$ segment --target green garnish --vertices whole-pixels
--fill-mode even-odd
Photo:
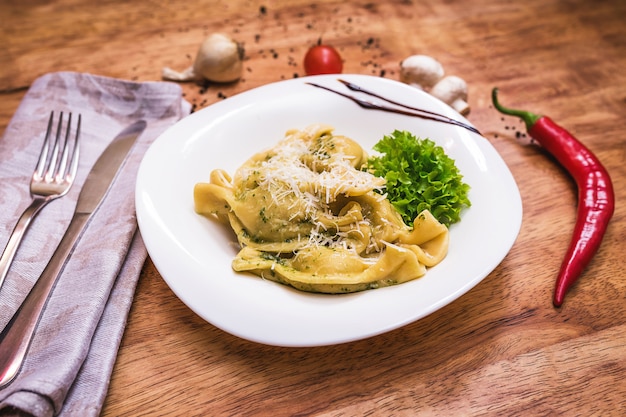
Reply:
[[[428,209],[438,221],[447,226],[460,220],[460,211],[471,204],[468,198],[469,185],[461,181],[462,177],[453,160],[445,154],[444,150],[429,139],[417,138],[409,132],[396,130],[390,135],[386,135],[372,148],[383,155],[370,157],[367,162],[367,168],[372,174],[386,179],[387,198],[398,211],[407,225],[412,227],[414,219],[421,211]]]

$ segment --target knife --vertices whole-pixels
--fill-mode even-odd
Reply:
[[[89,173],[81,190],[72,219],[62,239],[46,267],[17,311],[0,334],[0,389],[12,381],[20,369],[29,347],[36,328],[51,292],[86,225],[106,195],[116,175],[127,156],[132,146],[144,130],[147,122],[140,120],[125,128],[108,146],[100,156]]]

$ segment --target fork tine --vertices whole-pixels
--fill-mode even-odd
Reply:
[[[60,156],[57,165],[51,175],[55,180],[62,178],[65,172],[67,162],[69,146],[68,144],[72,122],[72,113],[69,113],[66,128],[65,136],[63,141],[59,143],[59,148]]]
[[[75,177],[78,168],[78,164],[80,149],[79,142],[81,129],[82,117],[80,113],[78,115],[78,119],[75,137],[74,144],[70,165],[68,173],[72,178]]]
[[[45,137],[43,143],[40,153],[39,159],[35,170],[35,174],[38,178],[42,178],[44,174],[44,170],[47,164],[49,150],[50,150],[51,135],[52,127],[54,119],[54,110],[50,114]]]
[[[78,118],[74,140],[70,142],[72,119],[72,113],[69,113],[69,116],[63,148],[63,153],[61,157],[61,162],[56,172],[55,178],[60,181],[67,178],[69,180],[75,175],[78,163],[79,146],[78,141],[80,136],[81,122],[82,119],[81,114],[78,114]],[[70,148],[71,150],[71,157],[70,154]],[[67,163],[69,158],[69,164]]]
[[[69,140],[70,138],[72,123],[72,113],[69,113],[68,118],[64,140],[60,146],[60,150],[61,154],[60,157],[59,162],[53,174],[55,181],[64,178],[66,174],[67,163],[70,146]]]
[[[62,132],[63,116],[65,115],[61,111],[60,114],[52,152],[49,157],[47,165],[44,173],[46,182],[52,182],[54,178],[55,172],[59,163],[60,153],[61,140],[60,140]]]

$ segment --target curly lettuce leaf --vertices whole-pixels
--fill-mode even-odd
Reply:
[[[468,195],[470,186],[462,181],[462,176],[456,166],[454,160],[447,156],[442,148],[429,139],[417,138],[409,132],[396,130],[390,135],[386,135],[373,147],[382,155],[369,157],[366,168],[373,174],[386,179],[387,198],[398,211],[407,225],[411,227],[416,216],[425,209],[429,210],[438,221],[447,226],[460,220],[460,211],[471,205]]]

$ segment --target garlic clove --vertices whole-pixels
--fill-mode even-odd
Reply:
[[[167,80],[176,81],[185,81],[194,80],[195,76],[193,71],[193,67],[189,67],[185,70],[183,72],[179,72],[168,67],[164,67],[162,70],[162,78]]]

